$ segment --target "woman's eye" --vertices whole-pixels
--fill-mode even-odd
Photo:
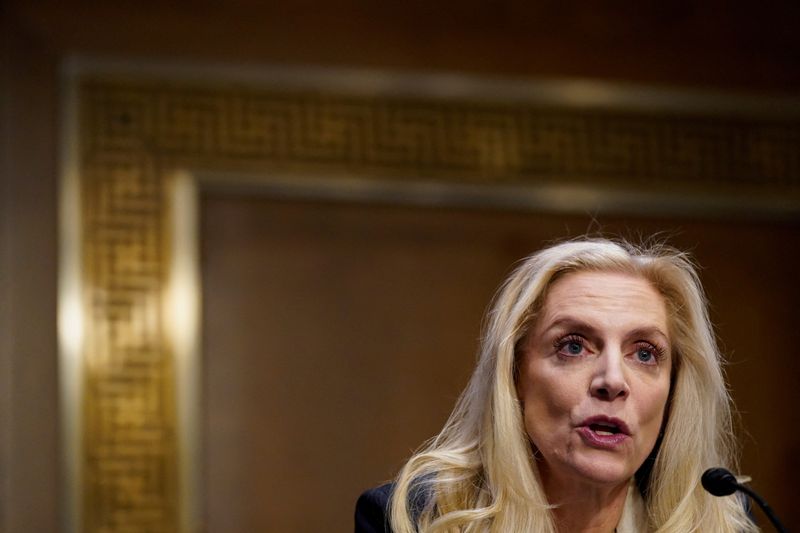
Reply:
[[[582,346],[580,343],[576,342],[569,342],[566,346],[566,351],[571,355],[578,355],[580,354],[582,350]]]
[[[649,345],[641,345],[636,348],[635,356],[638,361],[644,364],[656,364],[658,360],[659,356],[659,351],[656,347]]]
[[[556,342],[556,348],[561,355],[572,357],[582,355],[585,350],[585,348],[583,340],[579,338],[565,338]]]

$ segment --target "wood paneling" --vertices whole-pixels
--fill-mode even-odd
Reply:
[[[0,531],[11,533],[33,531],[56,531],[59,523],[59,504],[58,373],[56,325],[57,235],[57,134],[55,117],[57,106],[56,57],[36,39],[7,23],[0,26],[0,70],[0,245]]]
[[[235,2],[134,2],[117,0],[100,4],[83,0],[9,1],[9,13],[56,50],[116,56],[190,58],[205,60],[290,64],[341,65],[394,69],[451,70],[497,75],[552,76],[780,91],[800,89],[800,41],[796,29],[800,23],[798,3],[784,0],[756,6],[718,1],[633,2],[629,1],[596,4],[574,1],[521,1],[365,2],[361,0],[309,1],[277,1],[239,0]]]

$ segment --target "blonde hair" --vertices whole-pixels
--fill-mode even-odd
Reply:
[[[601,239],[583,239],[550,246],[526,258],[501,286],[487,315],[477,365],[467,386],[441,432],[410,458],[398,476],[390,504],[390,519],[394,533],[493,532],[555,532],[550,505],[542,489],[515,390],[516,348],[531,326],[552,282],[566,273],[589,270],[633,273],[647,279],[663,295],[668,307],[674,362],[670,395],[661,439],[636,476],[646,507],[651,531],[685,533],[693,531],[740,532],[757,530],[736,497],[717,498],[706,493],[699,483],[703,470],[716,465],[735,469],[735,452],[731,418],[731,404],[721,367],[722,362],[708,316],[705,296],[694,267],[686,254],[662,245],[636,247],[626,242]]]

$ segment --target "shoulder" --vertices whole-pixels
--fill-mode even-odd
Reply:
[[[395,483],[388,483],[378,487],[368,490],[361,495],[357,501],[355,515],[355,533],[393,533],[389,524],[389,506],[395,487]],[[425,475],[415,481],[409,489],[408,500],[408,509],[412,522],[416,523],[427,508],[435,505],[429,481],[433,479],[434,475]]]
[[[388,510],[388,506],[394,486],[392,482],[366,491],[358,498],[355,511],[355,533],[391,533],[391,529],[389,525]]]

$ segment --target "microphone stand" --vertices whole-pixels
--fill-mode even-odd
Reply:
[[[787,533],[787,530],[783,526],[767,502],[763,499],[754,491],[748,487],[737,482],[737,490],[738,490],[746,494],[759,505],[764,513],[778,532],[781,533]]]
[[[787,533],[787,531],[778,519],[767,502],[760,497],[755,491],[744,485],[739,483],[734,475],[729,471],[723,468],[718,467],[706,470],[701,477],[702,486],[711,494],[715,496],[725,496],[730,495],[739,490],[744,493],[757,503],[775,528],[780,533]]]

